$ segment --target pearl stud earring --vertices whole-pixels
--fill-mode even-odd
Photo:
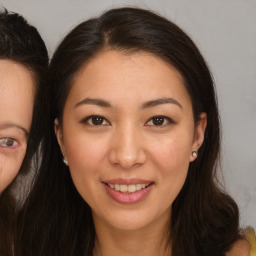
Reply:
[[[197,157],[197,152],[196,151],[192,151],[192,155],[193,157]]]
[[[64,156],[63,158],[63,162],[66,163],[64,164],[68,166],[68,162],[66,158]]]

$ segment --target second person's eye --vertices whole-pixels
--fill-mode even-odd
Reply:
[[[11,138],[1,138],[0,141],[0,147],[12,147],[16,145],[17,145],[17,141]]]
[[[89,116],[82,120],[82,123],[84,123],[95,126],[108,125],[109,125],[109,123],[104,117],[96,115],[92,115],[94,116]]]

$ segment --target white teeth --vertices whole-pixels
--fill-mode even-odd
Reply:
[[[127,192],[128,188],[128,186],[126,185],[120,185],[120,191],[123,192]]]
[[[115,191],[119,191],[123,193],[127,192],[129,193],[133,193],[142,189],[146,188],[149,184],[132,184],[128,185],[124,184],[109,184],[108,182],[108,186],[111,188],[117,190]]]
[[[136,184],[136,190],[141,190],[142,188],[142,184]]]
[[[132,193],[136,191],[136,185],[134,184],[130,185],[128,185],[128,192]]]

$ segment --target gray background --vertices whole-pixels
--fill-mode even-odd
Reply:
[[[223,130],[222,147],[222,168],[227,189],[238,203],[241,211],[241,226],[251,225],[256,227],[256,0],[150,0],[103,0],[75,0],[71,1],[65,0],[0,0],[1,4],[11,11],[18,12],[27,18],[30,23],[37,27],[45,41],[51,55],[61,38],[72,28],[83,20],[97,15],[108,8],[126,6],[137,6],[156,11],[178,24],[189,34],[198,46],[208,63],[215,79],[219,101]]]

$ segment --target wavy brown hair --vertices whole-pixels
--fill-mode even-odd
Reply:
[[[13,251],[13,239],[15,224],[15,218],[19,203],[16,198],[22,198],[22,192],[27,189],[19,185],[23,178],[31,169],[32,156],[36,160],[36,152],[42,137],[45,132],[43,130],[43,116],[47,110],[43,108],[46,107],[45,101],[46,93],[46,82],[48,70],[48,55],[46,47],[41,37],[38,32],[33,26],[29,25],[23,17],[16,13],[9,12],[4,8],[0,13],[0,59],[10,60],[20,64],[31,72],[35,82],[35,102],[33,112],[33,117],[29,135],[26,154],[19,172],[16,178],[3,192],[0,196],[0,256],[12,255]],[[38,162],[34,160],[34,168],[37,168],[36,163]]]
[[[81,198],[73,184],[68,168],[62,162],[62,156],[54,132],[53,125],[55,117],[62,121],[63,109],[74,78],[84,64],[96,55],[106,48],[127,52],[136,52],[143,51],[151,53],[159,57],[177,69],[185,80],[185,85],[192,102],[195,124],[199,121],[200,113],[205,112],[208,116],[204,142],[198,153],[198,159],[190,164],[187,178],[181,191],[172,206],[172,214],[170,230],[170,242],[172,239],[172,255],[179,256],[223,256],[240,236],[238,227],[239,219],[238,207],[231,197],[223,192],[216,179],[216,164],[218,160],[220,147],[220,131],[219,116],[213,80],[204,59],[193,42],[178,26],[164,18],[152,12],[135,8],[123,8],[109,10],[99,17],[83,22],[72,30],[62,41],[53,56],[50,66],[50,74],[52,90],[51,99],[51,113],[46,141],[48,146],[43,153],[42,166],[37,181],[20,217],[20,227],[17,237],[17,255],[36,256],[67,255],[86,256],[92,256],[95,240],[95,231],[90,208],[85,201]]]

